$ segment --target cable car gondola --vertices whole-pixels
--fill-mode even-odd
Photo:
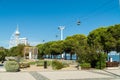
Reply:
[[[80,25],[82,23],[79,21],[77,21],[77,25]]]

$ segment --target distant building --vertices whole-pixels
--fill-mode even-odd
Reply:
[[[18,28],[18,24],[17,26],[17,29],[16,30],[12,35],[9,42],[9,48],[16,46],[19,44],[23,44],[27,45],[28,43],[28,41],[26,37],[22,38],[20,38],[20,33]]]
[[[36,47],[25,47],[24,50],[24,59],[37,59],[38,57],[38,48]]]
[[[9,48],[16,46],[19,44],[23,44],[28,45],[28,41],[26,37],[20,38],[20,33],[18,28],[18,24],[17,27],[16,31],[12,34],[12,35],[10,39],[9,46]],[[24,58],[27,59],[37,59],[38,55],[38,48],[34,47],[24,47]]]

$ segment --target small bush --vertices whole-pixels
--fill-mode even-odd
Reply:
[[[19,66],[20,64],[20,68],[26,68],[30,67],[30,64],[28,63],[20,63]]]
[[[91,64],[89,63],[84,63],[80,64],[80,65],[82,69],[87,69],[91,68]]]
[[[106,62],[102,62],[98,61],[96,64],[96,69],[104,69],[106,66]]]
[[[95,67],[98,69],[104,69],[106,66],[106,54],[102,53],[99,53],[98,60]]]
[[[19,64],[15,61],[6,61],[5,64],[5,68],[7,72],[15,72],[19,71]]]
[[[36,66],[44,66],[44,63],[42,62],[37,62]]]
[[[62,63],[56,60],[55,60],[53,61],[52,62],[52,67],[54,70],[58,70],[63,68],[64,66]]]
[[[41,60],[36,62],[36,66],[44,66],[44,60]],[[47,66],[50,66],[51,65],[51,61],[47,61]]]
[[[47,66],[50,66],[52,62],[53,61],[47,61]]]
[[[64,68],[69,67],[69,64],[67,63],[62,63]]]
[[[31,65],[35,65],[36,63],[36,61],[32,61],[28,63]]]

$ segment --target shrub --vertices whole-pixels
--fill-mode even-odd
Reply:
[[[36,62],[36,66],[44,66],[44,60],[41,60]],[[51,61],[47,61],[47,66],[50,66],[51,65]]]
[[[14,59],[9,59],[9,61],[17,61]]]
[[[6,61],[5,64],[5,68],[7,72],[15,72],[19,71],[19,64],[15,61]]]
[[[65,66],[62,64],[63,63],[56,60],[55,60],[53,61],[52,62],[52,67],[54,70],[58,70],[63,68]]]
[[[95,67],[98,69],[104,69],[106,66],[106,56],[107,58],[106,54],[102,53],[99,53],[98,60]]]
[[[44,66],[44,62],[42,61],[37,61],[36,64],[36,66]]]
[[[31,65],[35,65],[36,63],[36,61],[32,61],[28,63]]]
[[[62,63],[64,68],[69,67],[69,64],[67,63]]]
[[[37,63],[36,66],[44,66],[44,64],[42,63]]]
[[[28,63],[24,63],[26,62],[18,64],[20,65],[20,68],[26,68],[30,67],[30,64]]]
[[[99,69],[104,69],[106,66],[106,62],[98,61],[96,64],[96,68]]]
[[[52,61],[47,61],[47,66],[50,66],[52,63]]]
[[[44,66],[44,60],[38,60],[40,61],[36,61],[36,66]]]
[[[80,65],[82,69],[87,69],[91,68],[91,64],[89,63],[84,63],[80,64]]]

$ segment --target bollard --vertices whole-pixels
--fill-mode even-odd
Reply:
[[[48,68],[47,67],[47,61],[44,61],[44,69]]]

